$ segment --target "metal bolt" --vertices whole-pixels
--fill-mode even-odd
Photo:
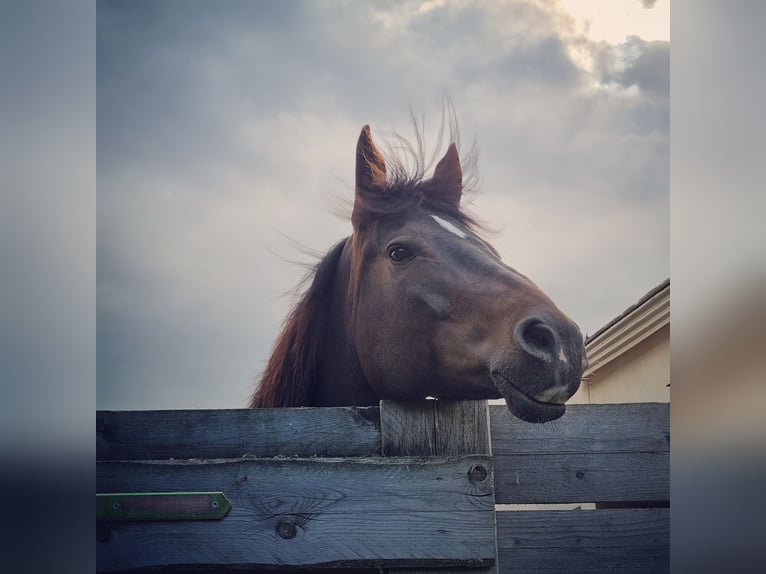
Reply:
[[[112,503],[112,510],[117,511],[120,509],[120,503],[115,501],[115,502]]]
[[[577,471],[576,474],[575,473],[577,479],[583,479],[585,475],[586,474],[582,471]]]
[[[215,509],[219,507],[219,502],[215,499],[211,501],[211,507]]]
[[[469,470],[468,475],[470,482],[482,482],[487,479],[488,473],[486,467],[479,465],[473,465]]]
[[[286,539],[290,539],[296,537],[297,532],[296,526],[292,522],[286,521],[282,521],[277,527],[277,533],[281,538]]]

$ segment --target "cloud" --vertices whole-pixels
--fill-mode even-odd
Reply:
[[[604,43],[594,44],[591,48],[597,74],[601,83],[605,85],[616,84],[626,88],[635,86],[649,95],[656,94],[666,101],[669,95],[670,59],[670,42],[658,41],[648,42],[636,36],[631,36],[622,44],[615,46]]]
[[[637,85],[641,90],[660,93],[664,96],[669,94],[670,70],[670,47],[668,42],[644,42],[637,38],[631,38],[630,43],[640,46],[638,57],[618,75],[617,81],[624,86]]]

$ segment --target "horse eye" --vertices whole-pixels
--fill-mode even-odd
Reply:
[[[415,257],[414,253],[409,249],[400,245],[396,245],[389,248],[388,255],[391,260],[396,263],[403,263]]]

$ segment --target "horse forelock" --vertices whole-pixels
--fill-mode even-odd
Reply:
[[[363,208],[357,211],[357,221],[361,227],[368,226],[385,217],[397,215],[416,208],[422,208],[430,213],[448,216],[476,233],[482,232],[482,226],[459,204],[450,199],[451,190],[443,183],[435,182],[432,178],[426,179],[423,174],[422,158],[418,158],[418,163],[414,169],[408,170],[398,156],[387,156],[388,175],[385,185],[368,190],[357,189],[357,205],[362,204]],[[469,193],[474,191],[471,185],[475,171],[475,157],[469,157],[464,164],[464,170],[468,172],[470,180],[463,187],[463,193]]]

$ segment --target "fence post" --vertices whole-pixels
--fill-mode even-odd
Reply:
[[[471,454],[491,454],[491,448],[488,404],[486,400],[474,401],[430,400],[407,402],[397,402],[385,400],[380,402],[381,436],[381,448],[383,456],[457,456]],[[477,573],[494,574],[498,571],[496,554],[494,566],[471,569],[441,569],[438,571],[452,574]],[[398,569],[392,572],[422,573],[427,574],[434,570],[408,569]],[[497,537],[495,529],[495,553],[497,553]]]

